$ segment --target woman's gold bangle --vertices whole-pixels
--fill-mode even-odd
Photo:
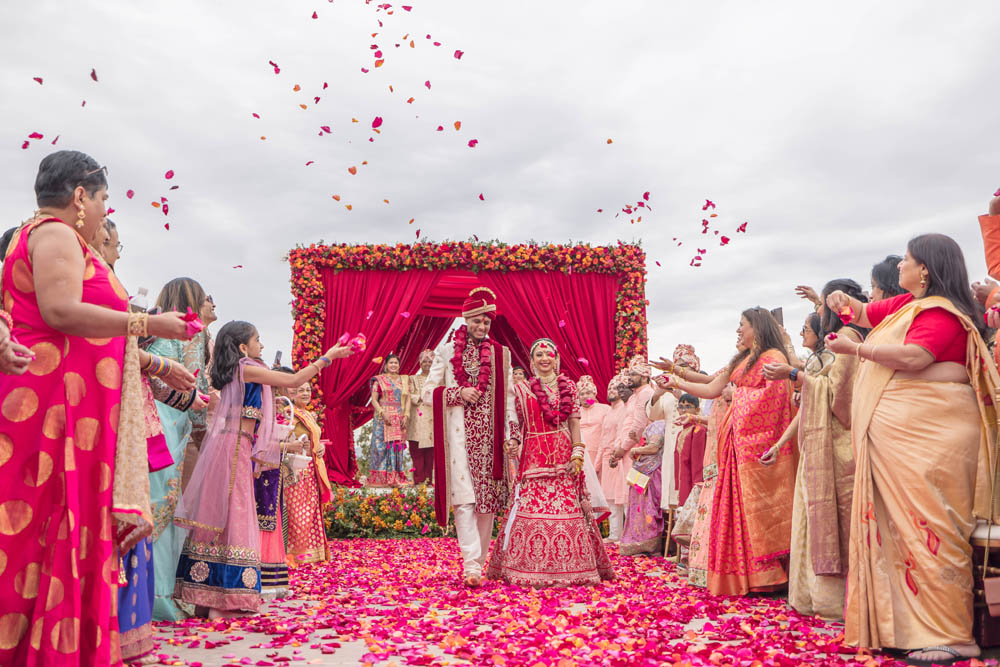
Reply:
[[[136,312],[128,314],[127,335],[130,336],[144,337],[148,335],[148,313],[142,312]]]

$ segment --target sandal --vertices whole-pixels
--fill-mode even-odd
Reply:
[[[958,651],[950,646],[941,645],[937,646],[931,646],[906,652],[905,657],[905,662],[909,665],[928,667],[946,667],[961,661],[971,660],[972,658],[963,655]],[[931,652],[929,651],[941,652],[949,654],[954,657],[944,660],[930,660],[910,657],[913,653]]]

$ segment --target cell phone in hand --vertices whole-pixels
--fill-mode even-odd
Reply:
[[[282,350],[277,350],[275,356],[273,366],[277,367],[281,365],[282,354]]]
[[[784,326],[783,315],[783,309],[781,306],[770,311],[771,313],[777,321],[779,325]]]

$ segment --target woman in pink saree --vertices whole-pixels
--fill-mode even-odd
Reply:
[[[738,353],[728,368],[707,384],[673,380],[683,391],[702,398],[717,398],[730,381],[734,386],[732,402],[721,425],[718,437],[718,472],[713,499],[708,570],[708,588],[714,594],[735,595],[776,590],[786,583],[797,455],[795,451],[783,450],[769,468],[758,460],[781,436],[792,419],[792,388],[787,380],[765,380],[763,366],[769,363],[786,363],[785,347],[778,323],[767,310],[757,307],[743,312],[738,333]],[[672,364],[665,362],[656,365],[664,370],[672,370]]]
[[[532,345],[530,355],[535,376],[529,381],[514,386],[522,445],[515,495],[491,554],[485,576],[519,585],[537,587],[592,585],[614,578],[614,572],[604,548],[594,514],[584,472],[586,447],[580,442],[579,409],[576,386],[559,372],[556,345],[550,339],[540,339]],[[517,457],[513,439],[508,445],[508,456]]]
[[[106,217],[107,173],[90,156],[74,151],[58,151],[42,159],[35,185],[39,213],[16,233],[3,267],[3,305],[16,322],[11,334],[33,354],[28,374],[0,377],[0,601],[0,665],[108,666],[120,663],[115,610],[119,570],[119,538],[141,539],[143,530],[151,530],[150,512],[142,508],[141,494],[126,495],[115,480],[115,460],[127,334],[150,334],[168,338],[186,337],[186,324],[179,315],[128,315],[126,290],[87,244]],[[141,351],[138,364],[148,364],[149,356]]]

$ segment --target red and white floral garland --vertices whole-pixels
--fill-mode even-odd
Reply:
[[[539,403],[543,417],[547,423],[554,427],[566,422],[574,411],[573,392],[573,382],[564,375],[560,374],[557,379],[559,396],[558,411],[554,409],[551,399],[537,376],[531,378],[529,385]]]
[[[469,376],[464,367],[463,358],[468,342],[467,325],[463,325],[454,333],[454,354],[451,360],[455,380],[460,387],[474,387],[481,392],[485,392],[489,385],[490,379],[492,352],[492,346],[487,341],[483,341],[479,349],[479,360],[480,366],[476,385],[473,385]]]

